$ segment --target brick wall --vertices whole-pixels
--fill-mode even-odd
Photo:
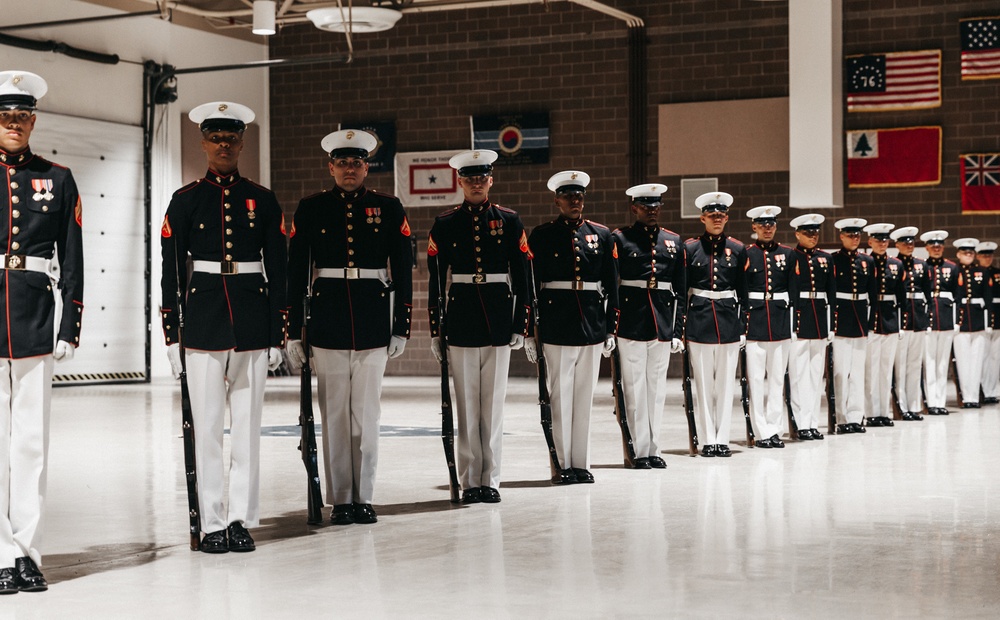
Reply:
[[[587,196],[587,216],[613,227],[629,223],[624,191],[628,187],[627,26],[621,21],[567,2],[406,15],[391,32],[375,35],[355,35],[353,62],[271,69],[272,185],[289,215],[300,198],[331,185],[319,140],[342,121],[395,120],[399,152],[470,147],[469,115],[549,110],[551,128],[550,164],[498,168],[491,198],[520,212],[528,229],[553,217],[554,206],[544,182],[555,172],[570,168],[583,169],[594,177]],[[846,190],[844,213],[906,225],[949,228],[953,237],[971,234],[985,238],[1000,238],[1000,224],[995,216],[960,217],[957,155],[961,151],[998,149],[998,81],[960,82],[958,18],[995,14],[994,3],[938,0],[895,0],[890,11],[879,1],[844,0],[844,53],[893,51],[942,47],[944,107],[920,112],[845,115],[845,129],[932,124],[944,125],[943,183],[937,188]],[[679,220],[679,177],[657,177],[657,106],[664,103],[788,96],[787,3],[736,0],[609,0],[605,3],[643,18],[648,36],[648,180],[667,183],[664,225],[686,236],[700,233],[698,220]],[[390,363],[389,373],[432,374],[438,370],[428,351],[424,249],[435,210],[409,209],[410,224],[419,242],[420,264],[415,276],[413,337],[404,356]],[[719,187],[735,195],[739,212],[758,204],[787,204],[788,173],[719,174]],[[284,58],[347,53],[344,37],[319,31],[308,24],[285,28],[271,40],[271,57]],[[392,193],[392,173],[371,174],[368,187]],[[749,224],[734,216],[729,233],[747,240]],[[515,353],[512,374],[534,374],[521,353]],[[823,244],[836,243],[832,225],[823,230]],[[780,241],[793,242],[791,233],[783,230]]]

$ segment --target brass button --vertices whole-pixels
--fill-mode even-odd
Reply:
[[[353,242],[353,237],[350,237],[350,235],[347,239],[348,242],[351,243]]]
[[[349,212],[346,214],[348,218],[354,217],[353,216],[353,212]]]
[[[224,205],[225,208],[227,209],[231,207],[231,204],[229,202],[225,202]]]
[[[225,217],[225,221],[228,222],[229,222],[232,220],[232,216],[227,214]]]
[[[17,226],[13,226],[12,229],[12,234],[18,234],[19,232],[19,227]]]
[[[49,211],[48,210],[48,206],[44,206],[43,204],[42,209],[42,211],[45,212]],[[14,198],[16,198],[15,196]]]
[[[232,260],[232,255],[228,254],[225,255],[225,260],[230,261]]]
[[[232,248],[233,246],[232,242],[226,242],[226,247],[228,248]]]
[[[348,252],[348,254],[352,256],[354,255],[354,251],[353,249],[349,249]]]
[[[11,202],[15,204],[19,203],[19,197],[15,195],[11,197]]]
[[[230,195],[230,191],[229,189],[225,189],[223,194],[227,196]],[[227,204],[226,206],[228,206]]]
[[[20,248],[20,244],[16,241],[11,244],[11,248],[14,250],[16,250]]]
[[[199,229],[204,229],[205,227],[206,226],[202,223],[200,224],[199,225]]]
[[[347,227],[348,230],[353,230],[353,226],[352,224],[348,224]]]
[[[228,229],[228,227],[225,231],[225,234],[228,235],[232,235],[232,229]]]
[[[19,187],[18,183],[16,182],[11,182],[10,185],[11,188],[16,189]]]

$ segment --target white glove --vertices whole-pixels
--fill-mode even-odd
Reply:
[[[928,334],[932,332],[932,328],[930,327],[926,328],[926,330]]]
[[[524,337],[522,334],[514,333],[511,337],[509,344],[512,350],[518,350],[524,346]]]
[[[298,339],[289,339],[286,343],[285,348],[288,358],[289,367],[292,371],[296,371],[302,368],[307,362],[307,361],[302,341]]]
[[[605,340],[602,353],[603,357],[608,358],[610,357],[612,352],[616,346],[616,341],[614,337],[609,335]]]
[[[904,338],[904,331],[902,330],[901,329],[898,333],[898,339],[901,340]]]
[[[797,333],[793,330],[791,333],[791,342],[796,342],[798,338]]]
[[[993,332],[993,328],[991,327],[986,327],[985,330],[987,334],[991,334]]]
[[[270,347],[267,352],[268,358],[268,371],[274,371],[281,365],[282,357],[279,349],[275,347]]]
[[[392,335],[387,350],[389,359],[393,359],[399,356],[403,353],[406,343],[406,339],[400,336]]]
[[[526,356],[529,362],[533,364],[538,364],[537,346],[534,338],[529,337],[529,338],[524,339],[523,345]]]
[[[746,336],[744,335],[740,335],[739,340],[740,347],[745,347],[746,345]]]
[[[960,330],[961,325],[959,323],[955,323],[953,327],[953,331],[955,332],[959,332]]]
[[[56,345],[53,355],[54,361],[69,361],[74,357],[75,351],[75,347],[67,341],[59,340]]]
[[[828,334],[826,338],[827,342],[833,342],[835,334],[836,333],[832,330],[828,330]]]
[[[183,369],[181,357],[180,345],[176,343],[168,346],[167,351],[167,355],[172,373],[174,379],[179,379]]]
[[[433,355],[437,362],[441,363],[443,359],[442,348],[442,342],[440,337],[434,337],[431,341],[431,351]]]
[[[678,338],[673,338],[671,341],[671,353],[678,353],[684,351],[684,344],[682,340]]]

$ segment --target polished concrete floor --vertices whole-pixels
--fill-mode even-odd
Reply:
[[[742,443],[742,414],[736,407],[733,459],[689,458],[678,380],[672,380],[663,429],[665,470],[634,471],[622,469],[621,443],[606,379],[598,386],[592,431],[594,485],[551,487],[533,380],[513,379],[508,393],[500,505],[454,506],[448,502],[447,472],[441,447],[438,384],[433,378],[387,378],[376,499],[379,523],[369,526],[305,525],[305,476],[297,450],[297,379],[281,378],[269,382],[262,443],[262,527],[253,531],[259,550],[250,554],[208,555],[189,551],[177,390],[175,384],[59,388],[54,393],[44,568],[50,591],[0,597],[0,618],[648,618],[683,617],[818,618],[1000,617],[1000,407],[986,407],[826,440],[789,444],[784,450],[747,449]]]

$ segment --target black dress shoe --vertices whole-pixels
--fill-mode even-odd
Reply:
[[[803,441],[814,440],[811,429],[803,429],[798,431],[797,432],[797,436],[799,440]]]
[[[462,499],[462,504],[471,504],[480,503],[482,501],[482,494],[481,489],[477,487],[478,488],[471,488],[463,490]]]
[[[769,439],[773,448],[784,448],[785,444],[784,443],[779,436],[780,435],[774,434]]]
[[[633,465],[633,469],[651,469],[652,466],[648,458],[640,457],[641,458],[636,458]]]
[[[808,429],[813,440],[823,440],[825,436],[821,433],[816,429]]]
[[[353,514],[353,504],[340,504],[333,507],[330,520],[333,525],[349,525],[354,523]]]
[[[498,503],[502,500],[499,491],[493,488],[483,486],[480,490],[481,501],[485,503]]]
[[[976,408],[978,407],[978,403],[970,402],[963,402],[961,406],[962,409],[967,409]]]
[[[870,417],[864,419],[864,426],[869,427],[878,427],[883,426],[882,419],[881,417]]]
[[[720,457],[731,457],[732,453],[728,445],[716,444],[716,455]]]
[[[851,424],[837,424],[836,429],[838,434],[849,434],[854,432]]]
[[[667,468],[667,464],[665,462],[661,457],[657,456],[652,456],[647,458],[651,467],[657,469],[663,469]]]
[[[377,516],[371,504],[363,504],[355,503],[353,506],[353,514],[354,522],[361,524],[372,524],[377,522]]]
[[[34,561],[29,557],[21,557],[15,559],[15,571],[19,590],[25,592],[37,592],[47,590],[47,582]]]
[[[702,447],[702,451],[701,455],[704,457],[716,457],[716,445],[705,445]]]
[[[594,478],[592,474],[588,470],[581,468],[573,468],[573,472],[575,473],[577,482],[580,483],[594,483]]]
[[[245,527],[239,522],[232,522],[227,529],[229,550],[235,552],[251,552],[255,550],[255,544],[253,539]]]
[[[922,421],[925,417],[921,414],[916,412],[911,412],[912,420],[917,421]]]
[[[894,422],[891,418],[882,416],[880,419],[881,421],[881,425],[884,427],[890,427],[894,426]]]
[[[551,479],[552,485],[564,485],[575,484],[577,480],[575,472],[571,469],[567,468],[556,474]]]
[[[852,423],[848,425],[851,427],[853,433],[866,433],[866,428],[859,423]]]
[[[754,441],[754,445],[759,448],[764,448],[769,449],[773,447],[771,439],[767,438],[768,439],[762,439]]]
[[[226,537],[226,530],[220,530],[211,533],[207,533],[202,540],[200,550],[205,553],[218,554],[223,553],[227,553],[229,549]]]
[[[19,591],[18,582],[14,567],[0,569],[0,595],[7,594],[14,594]]]
[[[983,404],[996,404],[1000,403],[1000,398],[994,397],[986,397],[982,400]]]

